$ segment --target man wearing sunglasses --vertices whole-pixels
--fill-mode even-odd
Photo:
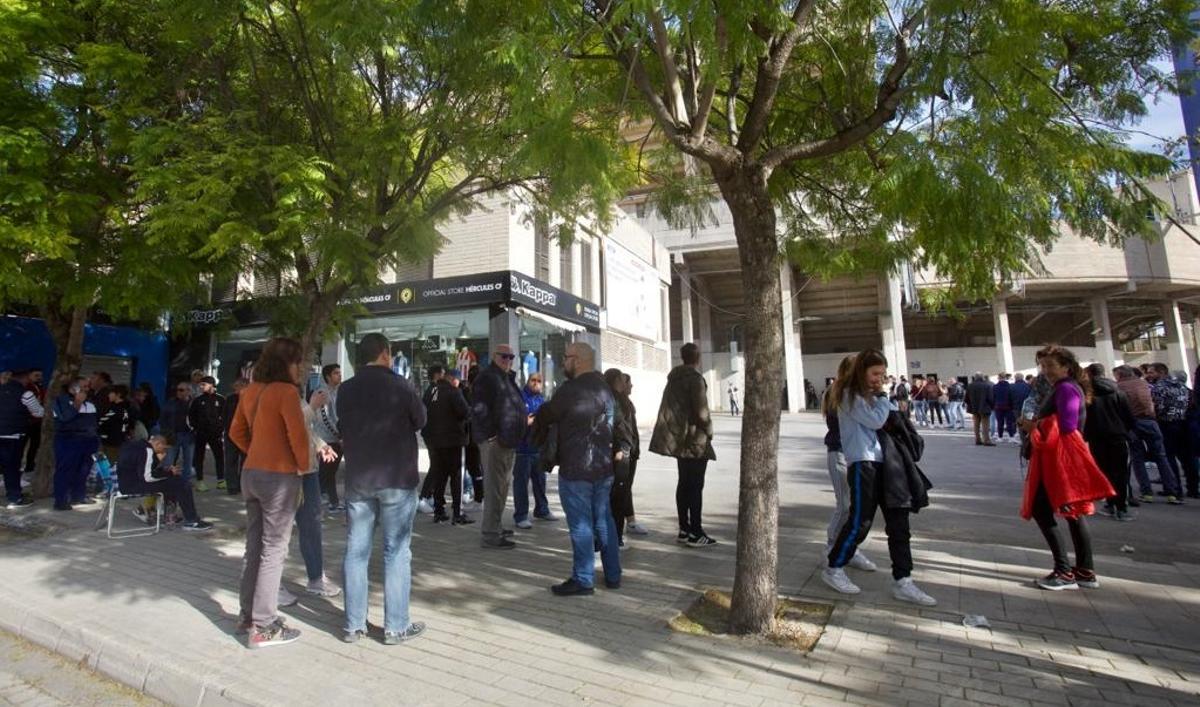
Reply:
[[[188,415],[192,396],[192,387],[187,381],[181,381],[176,385],[173,396],[164,403],[159,423],[160,431],[167,439],[170,445],[169,460],[165,463],[169,466],[179,465],[181,471],[181,477],[184,483],[192,484],[195,441],[195,433]]]
[[[515,356],[512,346],[501,344],[493,351],[491,364],[482,371],[476,380],[472,397],[472,435],[476,443],[480,446],[484,476],[484,506],[482,524],[482,547],[493,549],[512,549],[516,544],[508,538],[511,533],[502,529],[501,522],[511,486],[516,450],[524,438],[527,426],[527,408],[518,385],[513,367]]]

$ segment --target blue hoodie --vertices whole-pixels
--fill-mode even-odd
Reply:
[[[867,399],[855,393],[848,391],[839,407],[837,416],[843,453],[848,464],[865,461],[883,462],[883,454],[877,433],[884,425],[890,412],[898,408],[884,396]]]
[[[529,415],[535,415],[545,402],[544,396],[540,394],[535,394],[530,391],[527,386],[521,389],[521,394],[525,402]],[[539,453],[539,449],[533,444],[531,431],[527,430],[526,434],[517,448],[517,454],[535,455]]]

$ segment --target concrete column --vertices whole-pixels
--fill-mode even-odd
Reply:
[[[1181,370],[1187,373],[1190,381],[1192,374],[1192,370],[1189,364],[1186,345],[1186,340],[1183,335],[1183,330],[1178,302],[1170,300],[1162,304],[1162,312],[1168,365],[1172,371]]]
[[[680,306],[681,342],[686,344],[695,340],[695,334],[693,326],[692,289],[691,279],[686,272],[680,272]]]
[[[1113,345],[1113,338],[1106,298],[1101,296],[1090,300],[1095,341],[1096,355],[1097,362],[1104,366],[1109,376],[1116,365],[1116,358]]]
[[[698,307],[698,327],[699,333],[696,342],[700,349],[701,361],[701,371],[708,387],[708,405],[711,410],[721,410],[726,409],[717,372],[717,362],[715,358],[712,328],[712,308],[702,292]]]
[[[489,354],[502,344],[508,344],[515,353],[519,350],[520,321],[515,311],[510,308],[493,305],[489,313]],[[485,365],[485,361],[480,360],[480,366]]]
[[[894,376],[909,375],[906,345],[900,280],[896,275],[890,275],[885,284],[885,311],[879,315],[879,325],[884,355],[889,361],[889,372]]]
[[[1002,297],[996,297],[992,304],[996,342],[997,363],[1001,371],[1012,373],[1015,365],[1014,361],[1006,300]]]
[[[795,285],[791,264],[785,259],[780,265],[779,274],[781,289],[781,324],[783,331],[784,367],[788,410],[795,412],[803,411],[805,404],[805,394],[803,382],[803,367],[800,348],[796,332],[796,312],[794,299]]]

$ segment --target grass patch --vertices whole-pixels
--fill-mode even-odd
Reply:
[[[780,598],[776,603],[774,623],[763,639],[773,644],[804,652],[812,651],[822,635],[832,613],[833,606],[829,604]],[[709,588],[685,610],[670,620],[667,625],[677,632],[706,636],[727,636],[731,598],[729,593]]]

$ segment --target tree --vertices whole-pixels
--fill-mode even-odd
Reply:
[[[0,305],[34,306],[47,323],[56,347],[55,372],[48,389],[54,394],[81,370],[85,320],[97,307],[113,317],[150,321],[198,289],[201,263],[192,255],[193,245],[181,238],[150,238],[141,226],[132,151],[133,138],[141,127],[177,109],[173,70],[184,62],[187,48],[164,35],[159,3],[153,1],[76,3],[57,0],[37,2],[0,4],[0,131]],[[33,489],[36,495],[46,495],[51,488],[53,419],[47,415]]]
[[[591,0],[540,4],[524,18],[533,34],[562,37],[559,65],[567,72],[582,64],[612,89],[603,108],[651,124],[674,164],[665,193],[709,199],[712,186],[731,209],[745,294],[746,388],[742,434],[737,559],[730,630],[737,633],[763,632],[772,621],[777,589],[777,465],[781,345],[779,263],[788,255],[809,271],[894,268],[901,259],[915,261],[953,279],[959,295],[981,297],[1036,259],[1036,247],[1052,244],[1061,221],[1090,238],[1110,241],[1150,232],[1146,210],[1159,207],[1141,181],[1168,168],[1167,161],[1123,147],[1120,128],[1145,112],[1145,96],[1175,87],[1150,62],[1189,37],[1189,0],[1109,0],[1039,3],[1022,0],[849,0],[834,3],[713,0]]]
[[[339,313],[339,305],[353,289],[376,284],[384,268],[428,258],[441,246],[435,226],[450,215],[471,208],[476,195],[518,188],[544,212],[568,220],[585,211],[605,213],[624,186],[612,179],[624,157],[616,138],[601,131],[580,131],[574,123],[578,98],[563,84],[550,102],[517,75],[534,70],[527,58],[535,47],[498,44],[495,29],[505,25],[506,8],[480,0],[457,3],[371,0],[355,3],[279,1],[206,6],[193,20],[207,27],[212,38],[194,83],[196,112],[146,131],[143,157],[155,166],[143,172],[150,232],[195,234],[208,240],[207,253],[236,258],[244,268],[283,276],[282,297],[275,311],[276,328],[299,336],[307,357],[318,346]]]

